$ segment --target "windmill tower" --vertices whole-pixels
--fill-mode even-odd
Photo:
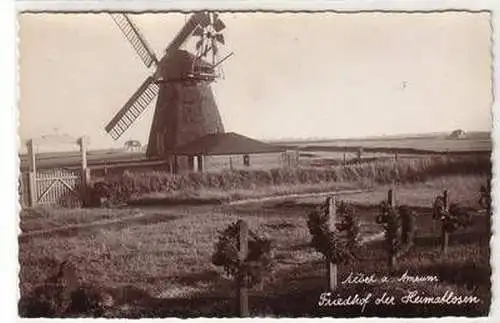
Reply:
[[[146,153],[149,158],[158,158],[172,160],[172,169],[179,169],[188,168],[187,161],[180,157],[172,158],[172,152],[177,147],[197,139],[207,134],[224,132],[224,128],[210,85],[219,75],[219,65],[232,54],[218,60],[218,44],[224,44],[224,38],[221,31],[226,27],[216,13],[204,12],[199,12],[192,15],[166,48],[165,52],[161,59],[157,58],[137,27],[126,14],[112,14],[112,18],[124,34],[146,66],[155,70],[153,74],[147,78],[107,125],[105,129],[116,141],[129,128],[153,100],[157,96],[156,105]],[[194,54],[180,48],[190,36],[199,37]]]

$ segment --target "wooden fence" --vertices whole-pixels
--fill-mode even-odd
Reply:
[[[70,170],[62,168],[55,168],[42,171],[38,171],[36,174],[35,190],[34,190],[36,205],[51,206],[78,207],[82,205],[82,178],[80,170]]]
[[[28,141],[29,171],[20,173],[19,186],[20,202],[23,207],[32,207],[41,205],[46,206],[55,206],[76,207],[81,206],[86,203],[87,189],[89,182],[89,170],[87,166],[87,142],[84,136],[76,140],[66,139],[67,143],[79,145],[81,156],[81,169],[71,169],[60,167],[41,170],[36,167],[36,147],[45,141],[41,140],[32,140]]]

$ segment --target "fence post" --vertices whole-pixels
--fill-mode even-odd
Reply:
[[[492,217],[491,208],[492,204],[491,197],[491,178],[489,178],[487,179],[486,188],[486,201],[487,221],[488,229],[487,227],[488,232],[492,232]]]
[[[332,196],[327,199],[328,209],[328,224],[330,231],[335,232],[336,230],[335,223],[336,225],[336,200],[335,196]],[[327,267],[328,285],[330,291],[334,291],[337,286],[337,264],[331,262],[331,260],[327,259]]]
[[[357,153],[357,158],[358,162],[361,162],[362,161],[363,147],[359,147]]]
[[[488,215],[488,219],[490,219],[492,215],[491,212],[491,202],[492,204],[491,197],[491,179],[489,178],[486,183],[486,195],[487,193],[486,199],[487,207],[486,207]]]
[[[30,207],[35,207],[37,203],[37,192],[36,169],[36,159],[35,144],[32,138],[27,142],[29,169],[28,180],[29,178],[29,201]]]
[[[82,193],[81,191],[83,205],[88,205],[89,200],[89,196],[90,174],[87,163],[87,142],[85,137],[81,137],[79,140],[80,149],[81,155],[81,169],[82,189]]]
[[[449,236],[446,225],[448,221],[448,218],[444,218],[442,222],[442,229],[441,227],[442,233],[442,245],[441,247],[443,255],[447,255],[448,250]],[[444,189],[443,194],[443,202],[444,211],[448,216],[449,208],[449,200],[448,191]]]
[[[246,317],[249,315],[248,302],[248,294],[247,287],[245,281],[246,280],[245,273],[240,272],[237,277],[238,297],[238,308],[240,317]],[[244,262],[248,254],[248,226],[246,222],[242,220],[238,220],[239,236],[239,256],[240,264]]]
[[[395,207],[395,202],[394,191],[393,189],[389,189],[388,191],[387,200],[388,204],[391,209],[390,212],[393,212],[393,210]],[[394,267],[396,264],[396,252],[394,252],[393,247],[394,246],[391,246],[391,250],[389,254],[389,264],[390,268],[394,268]],[[394,237],[390,237],[393,239],[394,239]],[[392,221],[391,219],[388,221]],[[391,225],[395,225],[394,223]],[[390,242],[393,243],[393,241]]]
[[[199,155],[198,156],[198,172],[204,172],[205,170],[205,155],[201,154]]]
[[[389,189],[388,192],[387,199],[388,205],[392,208],[396,207],[395,206],[394,191],[393,189]]]

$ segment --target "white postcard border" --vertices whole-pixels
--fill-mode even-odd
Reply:
[[[154,1],[150,0],[136,1],[87,1],[83,0],[61,1],[17,1],[9,0],[0,2],[0,35],[1,39],[0,64],[0,141],[3,153],[0,167],[2,211],[0,218],[0,225],[2,229],[0,255],[2,260],[1,271],[0,315],[3,322],[19,320],[17,315],[18,283],[17,237],[19,230],[17,192],[18,161],[17,152],[19,145],[17,134],[18,120],[17,103],[19,96],[17,84],[17,31],[16,12],[23,11],[97,11],[124,10],[137,12],[150,11],[187,11],[195,9],[225,9],[229,11],[246,10],[295,11],[321,11],[325,10],[352,11],[370,11],[374,10],[395,11],[431,11],[452,9],[457,10],[482,11],[487,10],[492,12],[493,44],[494,65],[493,82],[494,99],[497,95],[500,66],[497,57],[500,53],[500,44],[496,41],[500,35],[500,1],[496,0],[398,0],[374,0],[370,1],[356,0],[305,1],[301,0],[277,1],[189,1]],[[493,110],[493,172],[494,176],[493,187],[493,203],[495,211],[500,201],[500,184],[497,178],[500,169],[498,152],[500,133],[498,116],[499,104],[495,99]],[[492,238],[492,302],[489,320],[493,321],[500,318],[500,308],[498,274],[498,251],[500,250],[498,234]],[[438,321],[453,322],[470,321],[470,319],[443,318]],[[499,219],[493,219],[494,233],[499,229]],[[360,318],[359,321],[382,321],[382,319],[372,319]],[[335,319],[335,322],[352,321],[345,319]],[[430,319],[418,319],[414,321],[427,321]],[[472,321],[486,321],[480,318]]]

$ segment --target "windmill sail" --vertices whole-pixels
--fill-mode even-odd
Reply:
[[[114,13],[110,15],[132,45],[135,50],[139,56],[148,68],[154,63],[157,65],[158,61],[153,51],[152,51],[142,35],[140,34],[138,29],[133,23],[125,14],[119,13]]]
[[[165,53],[159,62],[150,49],[136,27],[125,14],[112,14],[113,19],[123,32],[140,57],[147,66],[155,65],[156,71],[148,78],[142,84],[127,102],[107,125],[105,129],[115,140],[121,137],[126,130],[133,124],[153,100],[157,97],[146,155],[151,158],[168,158],[171,169],[175,171],[189,168],[189,158],[180,156],[171,156],[176,147],[211,133],[220,133],[224,131],[221,117],[211,89],[210,84],[216,76],[214,72],[214,67],[222,63],[229,55],[215,64],[214,58],[210,63],[197,53],[195,54],[180,49],[189,37],[193,35],[198,36],[206,40],[204,48],[197,48],[198,52],[213,50],[215,55],[217,45],[224,44],[224,39],[220,31],[225,28],[224,24],[217,16],[207,12],[199,12],[192,15],[166,48]]]
[[[214,13],[213,16],[213,25],[214,29],[217,33],[224,29],[226,27],[222,20],[218,17],[218,14]]]
[[[206,13],[202,12],[198,12],[190,16],[189,20],[186,23],[176,36],[166,48],[166,55],[170,54],[174,51],[178,50],[195,29],[199,24],[206,24],[206,22],[208,17]]]
[[[154,81],[154,77],[148,77],[144,82],[123,107],[108,124],[105,129],[115,140],[119,138],[132,124],[146,108],[153,99],[158,95],[159,87]]]

